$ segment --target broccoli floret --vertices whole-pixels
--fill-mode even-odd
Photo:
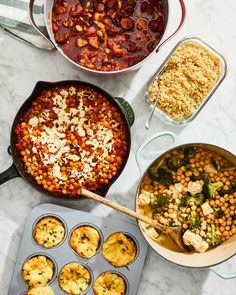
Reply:
[[[193,146],[188,146],[190,147],[186,147],[184,150],[184,158],[188,160],[194,157],[196,153],[196,151],[194,147]]]
[[[214,158],[212,156],[210,161],[213,166],[216,170],[218,170],[218,166]]]
[[[169,200],[166,196],[160,195],[158,195],[154,203],[150,205],[152,209],[153,209],[155,213],[162,213],[163,208],[167,206],[169,204]]]
[[[221,182],[217,182],[215,183],[204,183],[203,188],[203,192],[206,198],[215,198],[216,191],[220,189],[223,185],[223,183]]]
[[[208,177],[207,173],[203,172],[201,174],[200,172],[198,176],[197,176],[193,174],[190,178],[191,181],[194,181],[201,180],[207,183],[209,182],[209,175]]]
[[[232,217],[233,220],[236,220],[236,215],[235,213]]]
[[[197,205],[201,206],[205,201],[205,197],[204,194],[200,193],[194,196],[191,196],[187,202],[189,204],[190,202],[194,202],[196,206]]]
[[[182,196],[181,201],[179,205],[179,207],[186,207],[188,205],[188,201],[191,196],[189,192],[186,193],[186,194]]]
[[[222,241],[221,235],[217,235],[215,229],[215,225],[213,224],[211,224],[211,245],[215,247],[219,245]]]
[[[231,167],[223,167],[222,166],[221,171],[234,171],[236,168],[235,166]]]
[[[169,170],[173,171],[177,171],[182,165],[182,162],[178,154],[176,155],[172,155],[171,157],[167,157],[166,160],[166,166],[167,166]]]
[[[193,203],[200,206],[205,202],[205,196],[201,193],[194,196],[192,196],[188,191],[182,198],[180,203],[180,207],[184,207],[188,206],[191,202],[195,202]]]
[[[174,183],[174,181],[173,176],[171,172],[165,168],[157,168],[154,164],[148,171],[148,173],[151,179],[159,183],[165,185],[163,186],[168,186]]]
[[[196,211],[192,211],[189,216],[188,218],[189,224],[191,229],[196,228],[198,228],[200,225],[200,218],[197,212]]]
[[[222,189],[218,191],[220,192],[218,192],[220,196],[224,196],[226,194],[231,194],[235,192],[236,190],[236,179],[232,179],[234,180],[231,180],[229,187],[230,188],[226,190]]]
[[[169,224],[170,227],[177,227],[181,224],[179,222],[175,221],[170,221]]]
[[[214,211],[214,216],[217,218],[219,218],[223,217],[224,213],[222,209],[220,208],[216,208]]]
[[[200,173],[197,169],[193,168],[190,164],[186,164],[185,166],[187,170],[193,171],[192,172],[195,177],[197,177],[201,174]]]

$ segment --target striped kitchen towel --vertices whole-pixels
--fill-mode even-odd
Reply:
[[[48,44],[46,40],[40,36],[30,23],[28,17],[28,4],[29,0],[0,0],[0,28],[2,29],[14,37],[18,39],[36,47],[44,49],[48,49]],[[46,33],[46,29],[44,19],[44,9],[43,0],[36,0],[33,11],[35,20],[40,30],[44,33]]]

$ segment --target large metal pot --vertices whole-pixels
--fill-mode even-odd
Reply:
[[[106,185],[95,191],[98,194],[105,197],[110,187],[116,180],[120,175],[125,167],[129,156],[131,144],[131,135],[130,128],[134,122],[134,115],[131,105],[122,98],[114,97],[99,87],[94,85],[87,82],[74,80],[64,80],[66,81],[52,82],[47,82],[39,81],[35,86],[31,94],[22,105],[18,111],[13,122],[11,131],[10,140],[10,146],[8,149],[9,154],[11,154],[13,159],[13,164],[5,171],[0,174],[0,185],[11,179],[18,177],[21,177],[29,184],[35,189],[41,193],[51,197],[53,197],[76,200],[81,198],[80,196],[72,197],[63,195],[58,193],[50,192],[44,189],[43,186],[38,184],[33,176],[32,176],[26,171],[25,164],[19,151],[16,147],[17,140],[17,136],[15,132],[15,128],[19,123],[22,116],[28,109],[37,98],[41,95],[42,91],[66,85],[88,86],[103,94],[111,103],[117,107],[126,126],[127,138],[127,146],[128,146],[124,160],[120,169],[115,177],[110,180]]]
[[[190,146],[202,147],[206,149],[222,156],[233,165],[236,166],[236,156],[221,147],[205,143],[193,143],[183,144],[173,133],[169,132],[163,132],[154,135],[148,139],[141,145],[137,151],[136,155],[136,159],[142,176],[138,186],[136,196],[135,206],[137,209],[137,202],[143,180],[146,175],[148,170],[153,164],[157,162],[161,159],[168,153],[178,148]],[[182,253],[170,250],[162,246],[150,238],[139,222],[140,229],[145,238],[149,244],[156,252],[169,261],[181,266],[190,267],[200,268],[205,267],[211,267],[211,269],[221,277],[227,279],[236,277],[236,273],[228,274],[221,273],[218,269],[211,266],[217,265],[227,260],[236,254],[236,235],[232,236],[230,239],[213,249],[204,253],[196,253],[192,254]],[[172,148],[165,151],[157,152],[159,155],[146,169],[142,155],[142,151],[152,142],[157,139],[163,137],[167,137],[172,140]]]
[[[172,20],[170,17],[170,10],[177,8],[173,8],[173,4],[176,4],[176,0],[168,0],[164,0],[165,8],[167,16],[166,20],[165,29],[164,33],[160,42],[156,47],[145,59],[138,63],[128,68],[120,70],[114,71],[107,71],[109,72],[93,70],[80,65],[75,62],[66,55],[58,45],[54,38],[54,35],[52,31],[52,12],[53,8],[54,0],[45,0],[44,7],[44,14],[45,22],[48,34],[48,36],[45,35],[40,31],[35,22],[33,14],[33,8],[35,0],[30,0],[29,2],[28,11],[29,19],[32,25],[35,29],[44,39],[48,41],[48,50],[57,50],[71,63],[78,68],[83,70],[87,72],[101,74],[117,74],[125,72],[134,70],[140,67],[154,52],[158,52],[161,47],[165,44],[172,38],[174,37],[176,33],[180,30],[184,22],[186,14],[186,9],[185,5],[184,0],[177,0],[179,2],[181,9],[181,18],[177,28],[171,35],[167,36],[167,30]]]

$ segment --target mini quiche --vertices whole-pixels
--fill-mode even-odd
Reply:
[[[118,267],[126,266],[134,260],[137,251],[135,243],[128,237],[123,233],[119,232],[114,234],[113,234],[107,239],[103,245],[102,254],[105,259],[110,262],[113,266]]]
[[[59,284],[62,290],[70,294],[74,295],[78,295],[83,293],[89,287],[91,280],[91,276],[89,271],[82,265],[78,263],[70,263],[63,267],[59,276]]]
[[[96,280],[93,287],[94,293],[96,295],[124,295],[126,290],[126,284],[124,280],[120,275],[113,273],[107,272],[105,272],[101,274]]]
[[[33,287],[46,286],[48,282],[52,279],[54,272],[54,265],[52,261],[46,257],[41,255],[29,259],[26,262],[23,266],[22,273],[24,280],[28,283],[30,287]]]
[[[42,287],[30,288],[26,294],[27,295],[54,295],[54,292],[52,288],[48,286],[40,286]]]
[[[42,246],[46,248],[51,248],[60,244],[63,239],[65,235],[65,229],[61,221],[60,222],[57,218],[51,217],[46,217],[39,220],[34,229],[34,238],[37,243]]]
[[[73,231],[70,238],[70,244],[71,246],[78,255],[84,258],[90,258],[95,255],[100,244],[100,235],[98,231],[94,228],[90,226],[80,226]]]

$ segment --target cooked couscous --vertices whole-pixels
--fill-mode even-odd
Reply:
[[[219,59],[202,46],[194,42],[186,42],[179,46],[168,62],[165,70],[160,77],[160,87],[161,95],[158,101],[157,106],[165,113],[173,119],[180,121],[191,116],[196,110],[207,96],[216,83],[220,75],[221,64]],[[158,92],[158,78],[156,77],[149,87],[149,97],[151,102],[155,102]]]

